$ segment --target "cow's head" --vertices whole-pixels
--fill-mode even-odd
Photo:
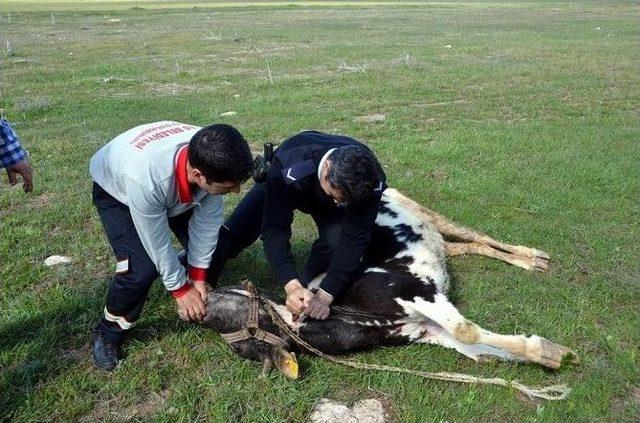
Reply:
[[[207,314],[202,325],[222,334],[230,334],[241,330],[246,327],[247,323],[250,305],[250,293],[240,286],[232,286],[222,287],[208,293]],[[276,344],[253,338],[246,339],[230,343],[232,350],[242,357],[263,363],[265,371],[274,365],[282,374],[291,379],[298,379],[298,364],[295,354],[289,350],[288,338],[283,336],[284,344]],[[279,329],[273,322],[270,316],[261,307],[259,315],[259,326],[262,330],[281,337]]]

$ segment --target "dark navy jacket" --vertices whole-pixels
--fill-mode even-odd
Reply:
[[[326,276],[320,286],[325,291],[335,296],[339,295],[357,272],[361,258],[370,238],[379,207],[382,192],[386,188],[384,172],[380,169],[381,183],[370,202],[358,205],[350,205],[339,209],[331,197],[322,190],[317,174],[318,167],[322,158],[328,150],[347,145],[363,145],[356,140],[343,136],[331,135],[313,131],[305,131],[286,140],[276,151],[266,182],[267,191],[266,196],[261,237],[267,258],[274,270],[278,282],[284,284],[291,280],[299,277],[291,251],[290,239],[293,216],[296,209],[308,214],[317,215],[328,213],[343,212],[344,216],[339,246],[333,253],[331,262]]]

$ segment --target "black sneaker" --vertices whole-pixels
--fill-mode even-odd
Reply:
[[[95,328],[92,334],[92,354],[95,365],[99,368],[106,371],[111,371],[116,368],[121,358],[121,342],[106,336],[105,336],[100,328]]]

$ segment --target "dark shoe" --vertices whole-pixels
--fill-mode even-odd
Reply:
[[[92,354],[95,365],[99,368],[106,371],[111,371],[116,368],[121,358],[121,346],[122,342],[104,335],[100,328],[95,328],[92,335]]]

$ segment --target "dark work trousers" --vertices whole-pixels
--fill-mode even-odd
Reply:
[[[255,242],[260,237],[266,194],[265,185],[256,183],[240,202],[231,215],[221,227],[218,239],[218,243],[213,255],[208,275],[208,283],[215,287],[220,274],[227,260],[235,257]],[[334,212],[312,215],[318,229],[319,237],[313,244],[300,281],[305,285],[317,276],[328,269],[333,252],[338,244],[345,212],[338,210]]]
[[[109,336],[115,339],[120,339],[126,329],[138,319],[152,283],[159,275],[155,265],[148,255],[142,244],[132,219],[128,206],[118,201],[94,182],[93,187],[93,202],[97,210],[109,242],[119,263],[123,263],[128,259],[128,265],[118,269],[110,284],[106,300],[105,313],[98,324],[105,336]],[[186,250],[188,243],[188,225],[193,209],[167,220],[171,229]]]
[[[228,259],[237,257],[242,251],[252,245],[259,237],[261,233],[263,209],[266,196],[266,189],[263,184],[255,183],[239,203],[229,217],[223,224],[220,229],[216,248],[212,256],[211,265],[207,275],[207,281],[212,287],[216,287],[221,272],[225,264]]]

